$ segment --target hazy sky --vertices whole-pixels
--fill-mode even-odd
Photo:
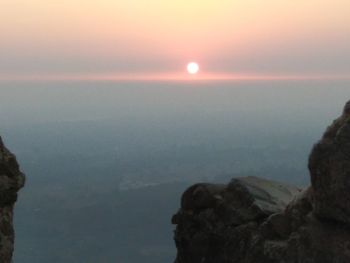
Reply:
[[[0,11],[0,75],[45,74],[149,73],[172,72],[182,71],[188,61],[194,60],[199,62],[203,72],[249,72],[261,74],[348,74],[350,70],[350,0],[183,0],[83,0],[2,0]]]

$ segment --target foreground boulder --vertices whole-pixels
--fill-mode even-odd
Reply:
[[[342,115],[329,127],[320,141],[314,147],[309,158],[309,167],[312,185],[308,188],[303,190],[292,186],[255,177],[236,178],[226,185],[202,184],[197,184],[186,190],[182,197],[181,208],[172,220],[177,226],[175,232],[175,241],[178,251],[175,263],[292,263],[343,263],[350,262],[350,101],[345,107]]]
[[[17,199],[17,193],[20,188],[24,186],[24,177],[23,173],[19,170],[19,166],[14,155],[5,147],[0,136],[0,263],[9,263],[11,262],[14,245],[13,213],[14,204]]]
[[[312,185],[314,190],[314,214],[320,218],[344,222],[350,224],[350,102],[348,102],[345,107],[342,115],[337,119],[333,123],[326,131],[322,138],[314,147],[309,159],[309,168],[311,176]]]
[[[182,197],[182,211],[193,213],[200,212],[204,210],[209,210],[217,215],[221,215],[216,219],[223,221],[229,225],[239,225],[243,223],[264,218],[271,214],[283,211],[287,205],[301,190],[293,186],[286,185],[256,177],[243,177],[234,179],[227,185],[197,184],[186,190]],[[173,220],[176,222],[176,215]]]

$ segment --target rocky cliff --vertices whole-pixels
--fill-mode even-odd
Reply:
[[[14,155],[5,147],[0,136],[0,263],[9,263],[11,262],[14,245],[13,213],[14,204],[17,199],[17,193],[20,188],[24,186],[24,177],[23,173],[19,170],[19,166]]]
[[[178,251],[175,263],[282,263],[343,263],[350,262],[350,103],[348,101],[341,116],[327,129],[322,138],[313,148],[309,158],[309,167],[312,185],[304,190],[292,186],[255,177],[248,177],[236,178],[226,185],[196,184],[185,191],[182,197],[180,210],[174,216],[172,220],[176,225],[175,240]]]

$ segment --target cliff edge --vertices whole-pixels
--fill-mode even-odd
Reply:
[[[23,187],[25,179],[24,174],[20,171],[19,166],[14,155],[5,147],[0,136],[0,263],[11,263],[14,246],[13,212],[14,204],[17,199],[17,193],[19,189]]]
[[[178,252],[175,263],[304,263],[343,263],[350,262],[350,101],[345,106],[342,115],[329,126],[321,139],[313,148],[309,158],[309,168],[312,185],[306,189],[302,189],[282,183],[255,177],[234,178],[226,185],[204,184],[197,184],[192,186],[185,191],[182,197],[180,210],[173,216],[172,222],[176,225],[175,236],[175,241]]]

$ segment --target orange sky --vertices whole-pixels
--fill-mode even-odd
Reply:
[[[239,0],[235,1],[231,0],[178,0],[174,1],[158,0],[129,0],[125,1],[113,0],[60,0],[5,0],[1,2],[0,17],[0,75],[40,74],[107,73],[120,73],[175,72],[183,70],[187,61],[197,60],[202,67],[202,72],[240,72],[297,74],[310,73],[318,74],[325,73],[347,74],[350,69],[350,0]]]

